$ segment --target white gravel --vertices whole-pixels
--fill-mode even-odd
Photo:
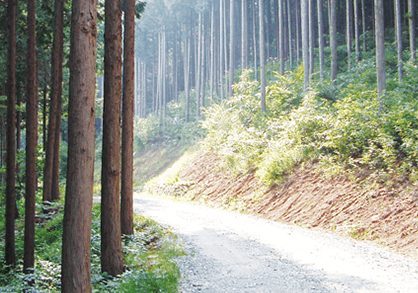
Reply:
[[[173,231],[178,234],[188,255],[178,261],[183,276],[180,292],[345,292],[418,292],[418,262],[406,257],[395,254],[375,245],[320,232],[259,219],[245,215],[212,209],[206,207],[141,195],[134,198],[134,206],[135,212],[154,219],[164,225],[171,226]]]

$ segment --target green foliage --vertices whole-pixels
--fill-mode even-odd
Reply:
[[[124,236],[123,248],[125,255],[125,264],[127,269],[122,275],[115,278],[101,273],[100,260],[100,247],[101,243],[100,234],[100,204],[93,204],[91,243],[92,280],[93,292],[177,292],[178,282],[180,274],[174,259],[184,254],[177,242],[175,236],[152,220],[143,217],[135,216],[134,220],[135,234],[131,236]],[[23,274],[23,262],[19,261],[15,269],[10,270],[4,266],[0,268],[2,277],[0,281],[0,291],[5,292],[60,292],[62,227],[64,202],[63,198],[60,202],[37,207],[38,224],[36,224],[35,241],[36,268],[32,274]],[[17,222],[16,241],[16,253],[19,260],[23,259],[23,217]],[[4,242],[0,242],[0,257],[4,260]],[[41,213],[42,208],[47,209],[49,213]],[[1,236],[4,237],[4,230],[0,230]],[[28,285],[34,280],[34,285]]]
[[[396,74],[388,74],[388,88],[384,98],[378,98],[376,88],[376,71],[374,57],[358,62],[351,70],[340,73],[336,85],[328,80],[317,80],[313,77],[309,93],[303,91],[303,68],[299,67],[296,72],[289,72],[283,76],[273,71],[267,78],[267,114],[260,111],[259,83],[252,80],[250,72],[244,72],[238,83],[234,85],[235,95],[229,100],[213,106],[205,110],[206,120],[202,122],[202,127],[209,133],[203,143],[205,147],[219,155],[227,166],[236,174],[256,170],[256,175],[268,185],[278,182],[297,165],[312,161],[324,166],[340,166],[339,170],[357,170],[361,168],[396,175],[408,175],[412,181],[418,179],[418,114],[418,64],[409,60],[404,66],[405,76],[403,83],[398,83]],[[396,59],[396,50],[387,50],[387,60]],[[388,61],[388,73],[396,71]]]

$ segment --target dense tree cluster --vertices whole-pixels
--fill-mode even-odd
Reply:
[[[305,72],[305,86],[309,87],[309,80],[318,76],[336,81],[338,73],[349,68],[366,54],[376,54],[379,73],[379,92],[384,93],[384,53],[385,31],[396,27],[397,43],[399,54],[399,78],[402,79],[402,61],[406,58],[415,58],[416,9],[414,0],[396,0],[384,1],[362,0],[279,0],[275,1],[233,0],[207,0],[193,1],[185,0],[169,1],[155,0],[149,2],[146,15],[138,22],[137,45],[137,86],[136,115],[143,117],[152,112],[164,115],[166,103],[173,100],[178,102],[179,93],[184,91],[186,107],[185,119],[189,122],[191,110],[195,114],[191,117],[200,118],[200,106],[205,106],[208,95],[217,101],[232,95],[232,85],[238,75],[235,71],[251,67],[255,72],[255,77],[264,78],[264,64],[270,60],[280,61],[280,73],[294,69],[303,61]],[[196,110],[190,108],[191,101],[196,104]],[[195,100],[189,100],[192,94]]]

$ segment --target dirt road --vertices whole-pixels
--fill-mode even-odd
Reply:
[[[320,232],[263,220],[248,216],[180,202],[142,195],[136,195],[134,201],[135,212],[154,219],[162,224],[171,226],[173,231],[178,234],[188,255],[178,260],[183,275],[181,292],[317,292],[418,292],[418,262],[387,251],[374,245]]]

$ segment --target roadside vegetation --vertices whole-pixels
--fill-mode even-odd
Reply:
[[[134,221],[135,234],[130,236],[124,236],[123,243],[125,272],[115,278],[107,274],[102,274],[100,264],[100,204],[94,204],[93,209],[91,244],[92,292],[176,292],[180,275],[175,259],[184,254],[176,239],[175,235],[168,230],[152,220],[139,216],[135,216]],[[63,209],[64,201],[54,203],[37,204],[36,245],[36,269],[30,274],[23,274],[23,263],[19,262],[13,270],[3,265],[1,269],[0,292],[61,292],[61,257]],[[17,226],[16,235],[16,250],[18,259],[23,259],[23,238],[24,216],[16,221]],[[4,241],[0,241],[0,257],[4,257]],[[4,227],[0,232],[2,240],[4,238]]]

